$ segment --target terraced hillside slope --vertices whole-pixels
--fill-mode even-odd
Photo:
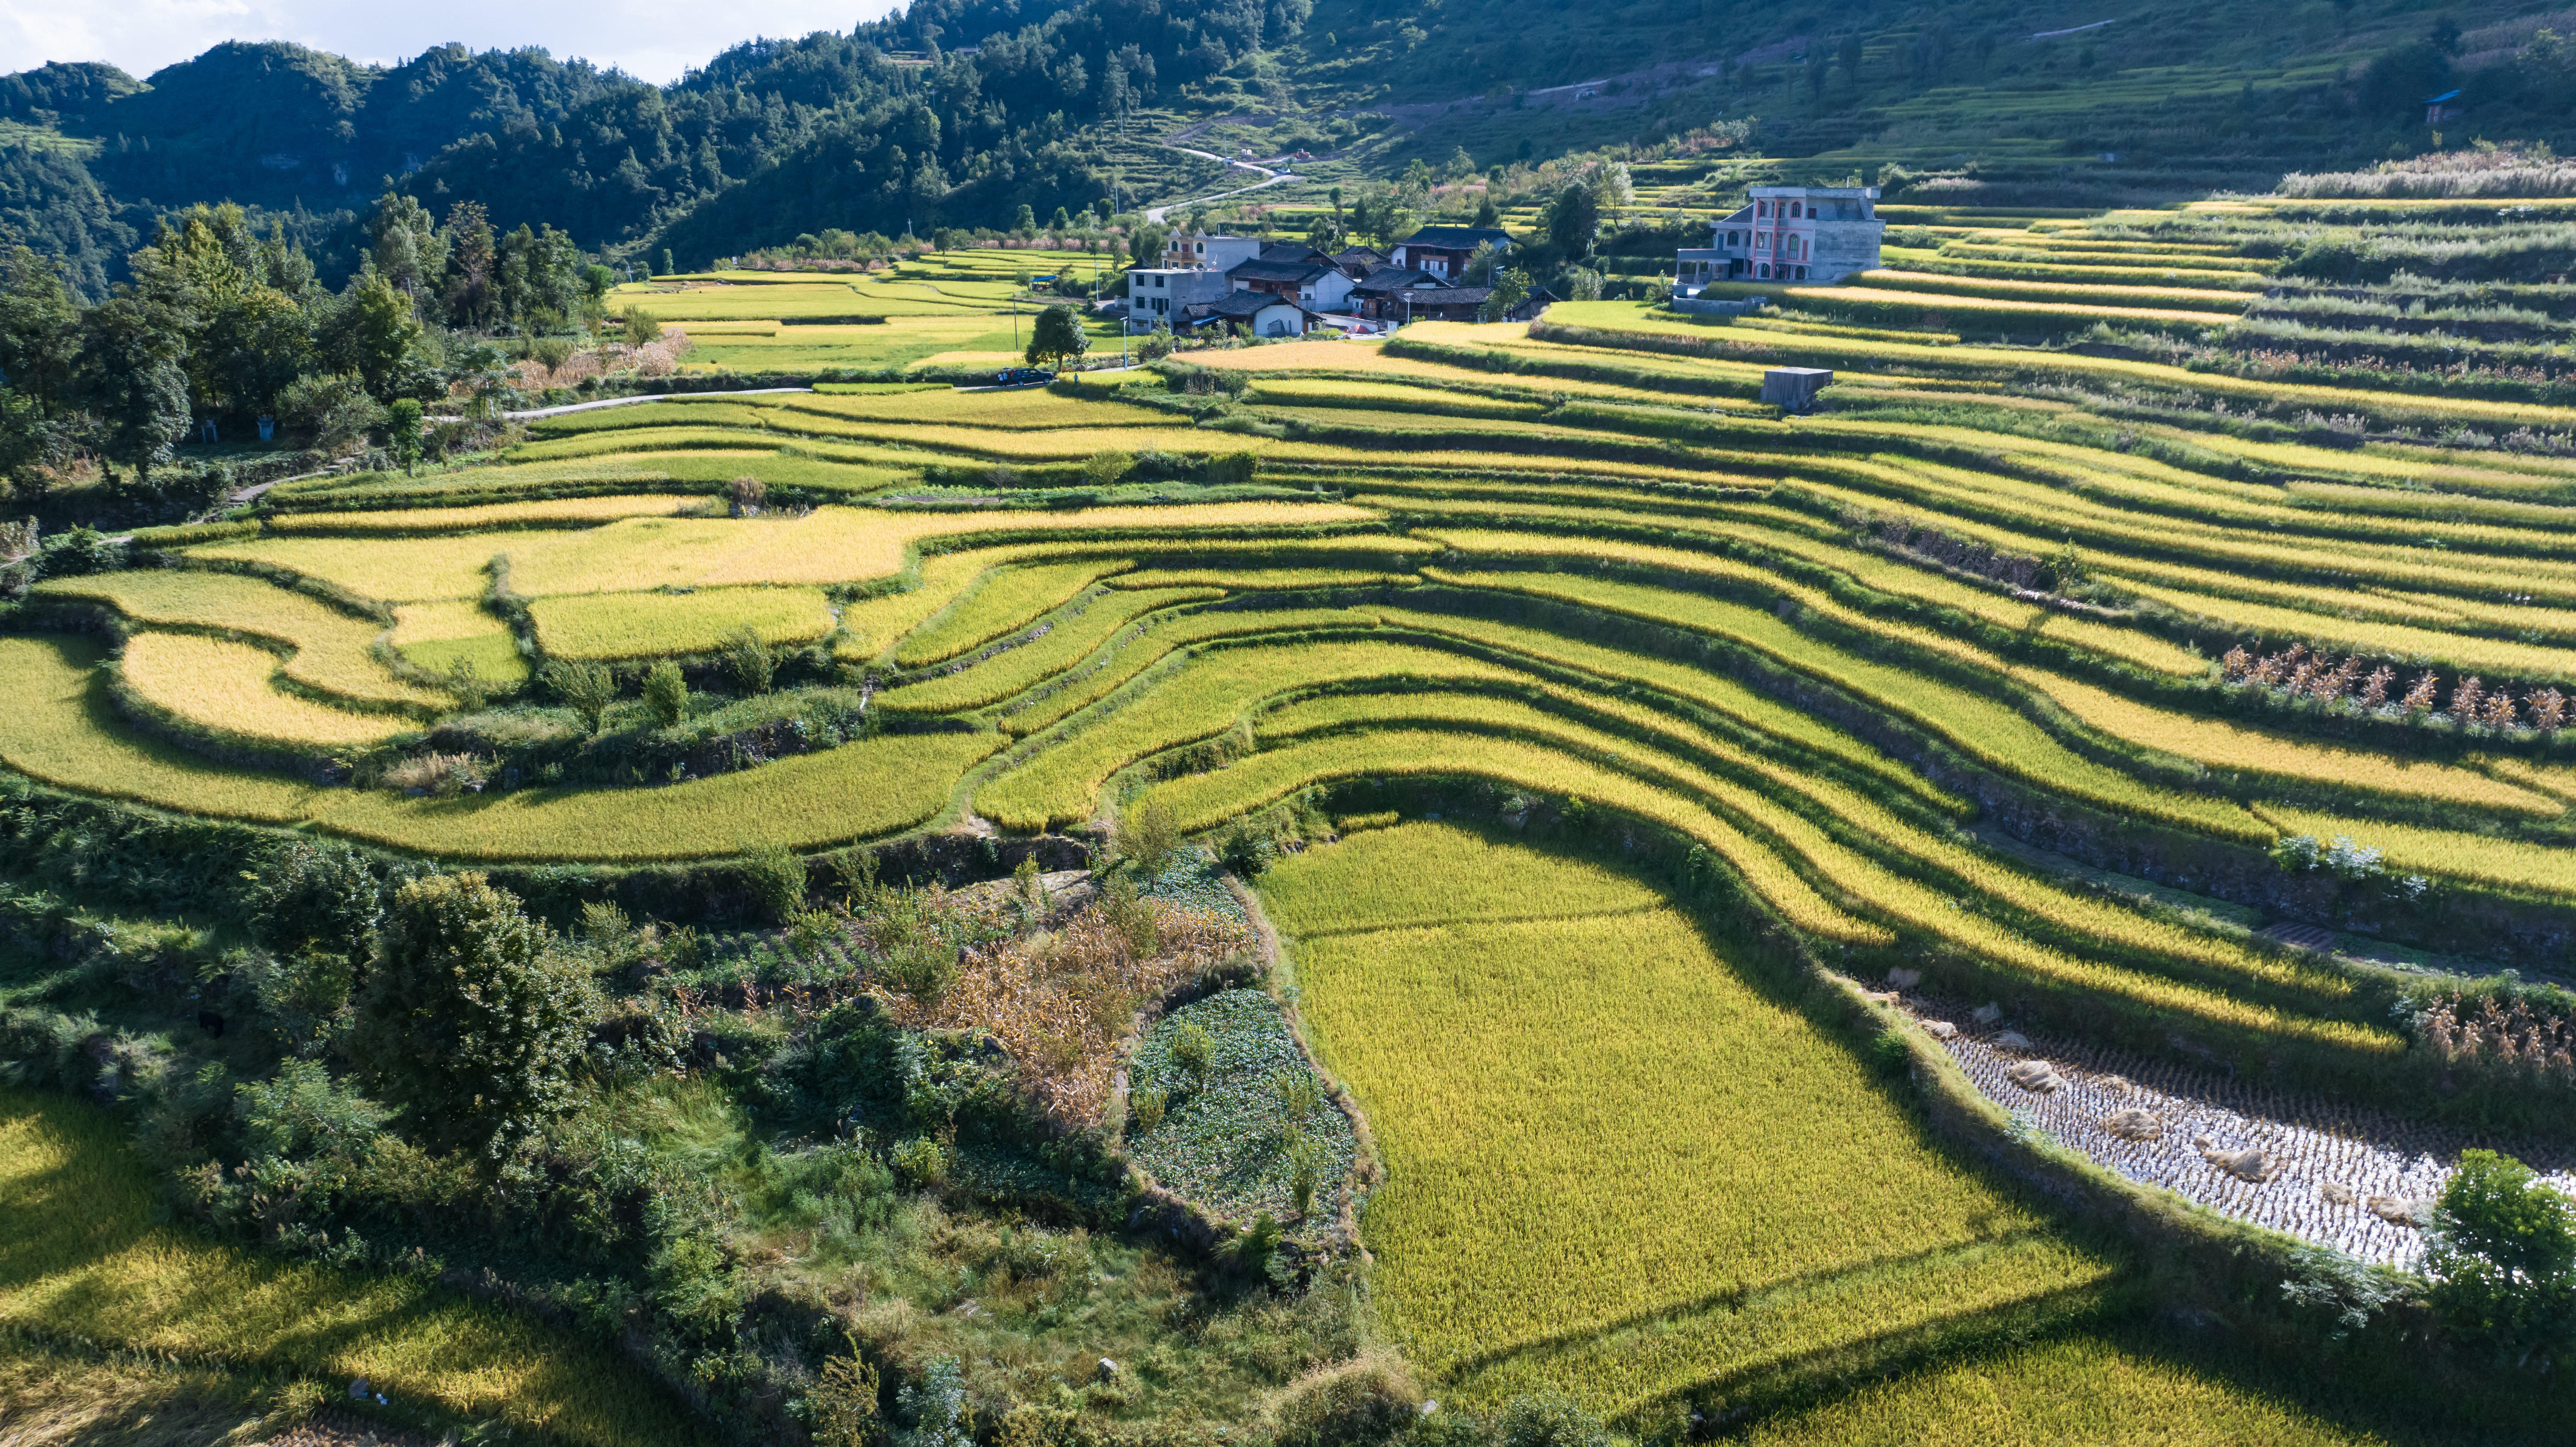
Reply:
[[[50,868],[104,831],[182,829],[206,857],[323,841],[392,874],[481,871],[585,932],[774,923],[773,971],[637,970],[617,1041],[667,1042],[657,1090],[718,1161],[776,1111],[929,1189],[956,1141],[794,1094],[833,1063],[797,1031],[868,989],[933,995],[1022,946],[937,931],[894,875],[962,881],[1028,857],[1009,939],[1056,938],[1042,871],[1105,840],[1132,868],[1097,879],[1122,1004],[1108,1030],[1069,984],[987,983],[1022,1035],[898,1057],[923,1092],[977,1060],[1070,1061],[1119,1039],[1144,1001],[1157,897],[1198,910],[1210,970],[1249,951],[1245,902],[1179,859],[1196,843],[1256,884],[1294,973],[1273,983],[1377,1143],[1345,1148],[1379,1324],[1435,1397],[1484,1413],[1557,1394],[1656,1441],[1718,1429],[1875,1432],[1990,1368],[2064,1430],[2127,1430],[2146,1396],[2188,1403],[2187,1441],[2272,1431],[2313,1440],[2544,1440],[2564,1389],[2449,1344],[2401,1361],[2392,1315],[2358,1347],[2372,1367],[2302,1386],[2281,1375],[2315,1291],[2391,1313],[2454,1171],[2500,1146],[2565,1193],[2576,1076],[2576,768],[2576,406],[2555,376],[2557,284],[2475,274],[2559,243],[2558,201],[2453,207],[2421,223],[2279,197],[2080,217],[1924,214],[1881,271],[1720,322],[1633,302],[1562,303],[1531,324],[1414,323],[1386,341],[1245,345],[1031,391],[857,386],[575,412],[476,465],[292,481],[227,522],[136,536],[118,567],[37,581],[0,635],[10,819]],[[1228,1062],[1279,1061],[1262,1201],[1289,1196],[1324,1106],[1262,1004],[1240,1040],[1137,1020],[1151,1065],[1063,1139],[1149,1142],[1209,1082],[1266,1101]],[[1149,1218],[1295,1301],[1351,1283],[1319,1223],[1341,1207],[1308,1155],[1294,1235],[1275,1207]],[[1188,1373],[1167,1361],[1139,1386],[1102,1372],[1047,1408],[1133,1422]],[[829,1282],[812,1289],[915,1388],[942,1359]],[[1757,400],[1774,365],[1833,368],[1820,409],[1790,416]],[[1009,1309],[1042,1316],[1076,1278],[1027,1261]],[[1081,1173],[1053,1156],[1015,1180],[1067,1212]],[[2184,1310],[2241,1334],[2241,1361],[2173,1333]],[[2452,363],[2381,350],[2382,334],[2461,339]],[[2088,1373],[2122,1385],[2092,1416],[2065,1396]],[[1310,1362],[1366,1343],[1309,1336]]]

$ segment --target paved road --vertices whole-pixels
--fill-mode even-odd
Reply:
[[[1230,159],[1210,152],[1164,142],[1164,147],[1233,167],[1256,172],[1264,178],[1250,186],[1148,208],[1146,218],[1150,224],[1163,225],[1170,210],[1228,198],[1272,186],[1304,179],[1290,172],[1274,170],[1248,162]]]
[[[775,387],[771,388],[667,394],[646,394],[598,400],[539,409],[506,412],[502,415],[509,420],[531,420],[618,406],[660,401],[685,401],[700,398],[719,398],[786,393],[812,392],[812,387]]]

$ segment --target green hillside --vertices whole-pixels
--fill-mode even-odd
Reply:
[[[2576,59],[2547,30],[2549,3],[2478,6],[2383,0],[2248,7],[2190,0],[2108,17],[2059,3],[1863,4],[1831,10],[1709,0],[1618,9],[1451,0],[1406,13],[1334,0],[1198,0],[1166,7],[1114,0],[1036,7],[926,2],[851,32],[739,45],[668,88],[543,55],[446,46],[384,70],[278,43],[229,43],[139,82],[109,67],[52,65],[0,80],[0,234],[70,258],[93,293],[158,213],[202,201],[234,200],[287,227],[336,278],[358,261],[358,216],[388,177],[439,209],[472,198],[505,227],[543,222],[619,259],[673,250],[684,266],[788,241],[825,219],[859,233],[1009,225],[1017,210],[1177,200],[1198,178],[1155,162],[1166,137],[1221,154],[1314,152],[1313,185],[1266,198],[1320,200],[1322,185],[1394,178],[1417,158],[1439,171],[1461,154],[1476,170],[1607,146],[1686,156],[1716,149],[1788,159],[1788,173],[1955,172],[1985,185],[1987,201],[2045,197],[2078,205],[2269,185],[2286,171],[2339,168],[2477,136],[2568,144]],[[2460,87],[2457,119],[2426,125],[2424,97]]]

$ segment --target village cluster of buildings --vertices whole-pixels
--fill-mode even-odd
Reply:
[[[1318,327],[1337,331],[1382,329],[1418,319],[1477,320],[1492,288],[1464,283],[1469,259],[1484,245],[1499,259],[1515,246],[1508,232],[1492,227],[1438,226],[1422,228],[1382,253],[1362,246],[1331,253],[1303,242],[1269,242],[1225,235],[1175,234],[1158,265],[1129,270],[1126,323],[1130,333],[1167,327],[1177,335],[1232,326],[1257,337],[1298,336]],[[1510,320],[1527,320],[1556,298],[1537,290],[1510,313]]]
[[[1419,319],[1478,321],[1492,288],[1466,284],[1469,259],[1486,246],[1497,264],[1516,246],[1509,233],[1493,227],[1433,226],[1416,231],[1383,253],[1359,246],[1332,253],[1302,242],[1271,242],[1225,235],[1175,234],[1158,263],[1127,272],[1126,326],[1131,333],[1170,329],[1179,335],[1231,327],[1258,337],[1296,337],[1318,328],[1340,331],[1381,330]],[[1831,283],[1880,265],[1884,223],[1877,215],[1878,187],[1768,186],[1751,188],[1747,205],[1714,223],[1709,247],[1678,250],[1670,293],[1677,308],[1717,307],[1702,294],[1719,283]],[[1536,288],[1503,319],[1529,320],[1558,298]]]

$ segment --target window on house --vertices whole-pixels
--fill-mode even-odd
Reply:
[[[1796,268],[1796,279],[1801,280],[1806,280],[1808,275],[1808,267],[1801,265]]]
[[[1768,279],[1770,275],[1770,266],[1765,263],[1756,266],[1756,276],[1761,279]]]

